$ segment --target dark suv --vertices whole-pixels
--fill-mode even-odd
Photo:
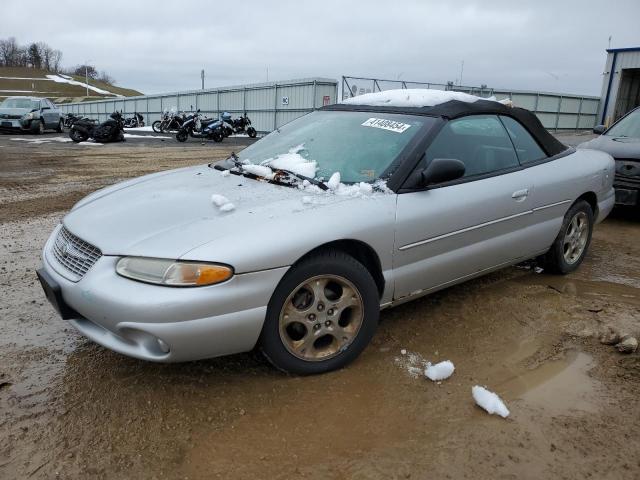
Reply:
[[[31,97],[7,97],[0,105],[0,127],[4,130],[14,130],[29,131],[33,133],[42,133],[47,129],[54,129],[59,132],[63,131],[64,124],[61,111],[49,100],[45,98]]]
[[[628,113],[609,128],[599,125],[594,128],[594,132],[602,135],[578,146],[578,148],[586,148],[604,151],[614,157],[616,164],[616,170],[614,186],[616,194],[616,205],[640,206],[640,106]]]

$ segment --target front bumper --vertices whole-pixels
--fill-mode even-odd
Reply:
[[[78,282],[73,282],[57,272],[63,268],[49,252],[57,232],[56,228],[43,250],[43,270],[59,287],[62,298],[70,310],[78,314],[67,320],[85,336],[105,347],[125,355],[150,361],[167,362],[190,361],[248,351],[255,346],[262,328],[269,299],[288,267],[237,275],[223,284],[193,288],[173,288],[147,284],[124,278],[116,274],[115,267],[119,257],[102,256]]]
[[[32,124],[33,120],[11,119],[0,119],[0,129],[7,131],[32,131]]]
[[[603,221],[611,212],[615,204],[616,200],[616,194],[614,188],[611,188],[598,202],[598,213],[596,218],[595,223],[599,223]]]
[[[616,190],[616,204],[620,205],[635,206],[640,205],[640,161],[636,160],[628,160],[616,159],[616,172],[614,180],[614,187]]]

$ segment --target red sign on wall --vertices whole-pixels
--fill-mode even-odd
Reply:
[[[325,95],[324,97],[323,95],[323,106],[326,106],[330,104],[330,97],[329,95]]]

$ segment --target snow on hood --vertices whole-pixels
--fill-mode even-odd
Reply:
[[[473,103],[479,100],[487,100],[487,99],[468,94],[462,92],[446,91],[431,89],[397,89],[361,95],[343,100],[343,104],[375,106],[410,107],[431,107],[454,100],[470,103]]]

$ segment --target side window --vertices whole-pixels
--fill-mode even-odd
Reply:
[[[546,154],[526,129],[516,120],[512,118],[504,116],[499,117],[505,126],[515,147],[520,162],[522,165],[546,158]]]
[[[495,172],[519,166],[519,162],[508,134],[498,117],[493,115],[475,115],[449,121],[443,128],[428,148],[425,155],[425,161],[429,162],[435,158],[454,158],[462,161],[466,166],[465,177]]]

